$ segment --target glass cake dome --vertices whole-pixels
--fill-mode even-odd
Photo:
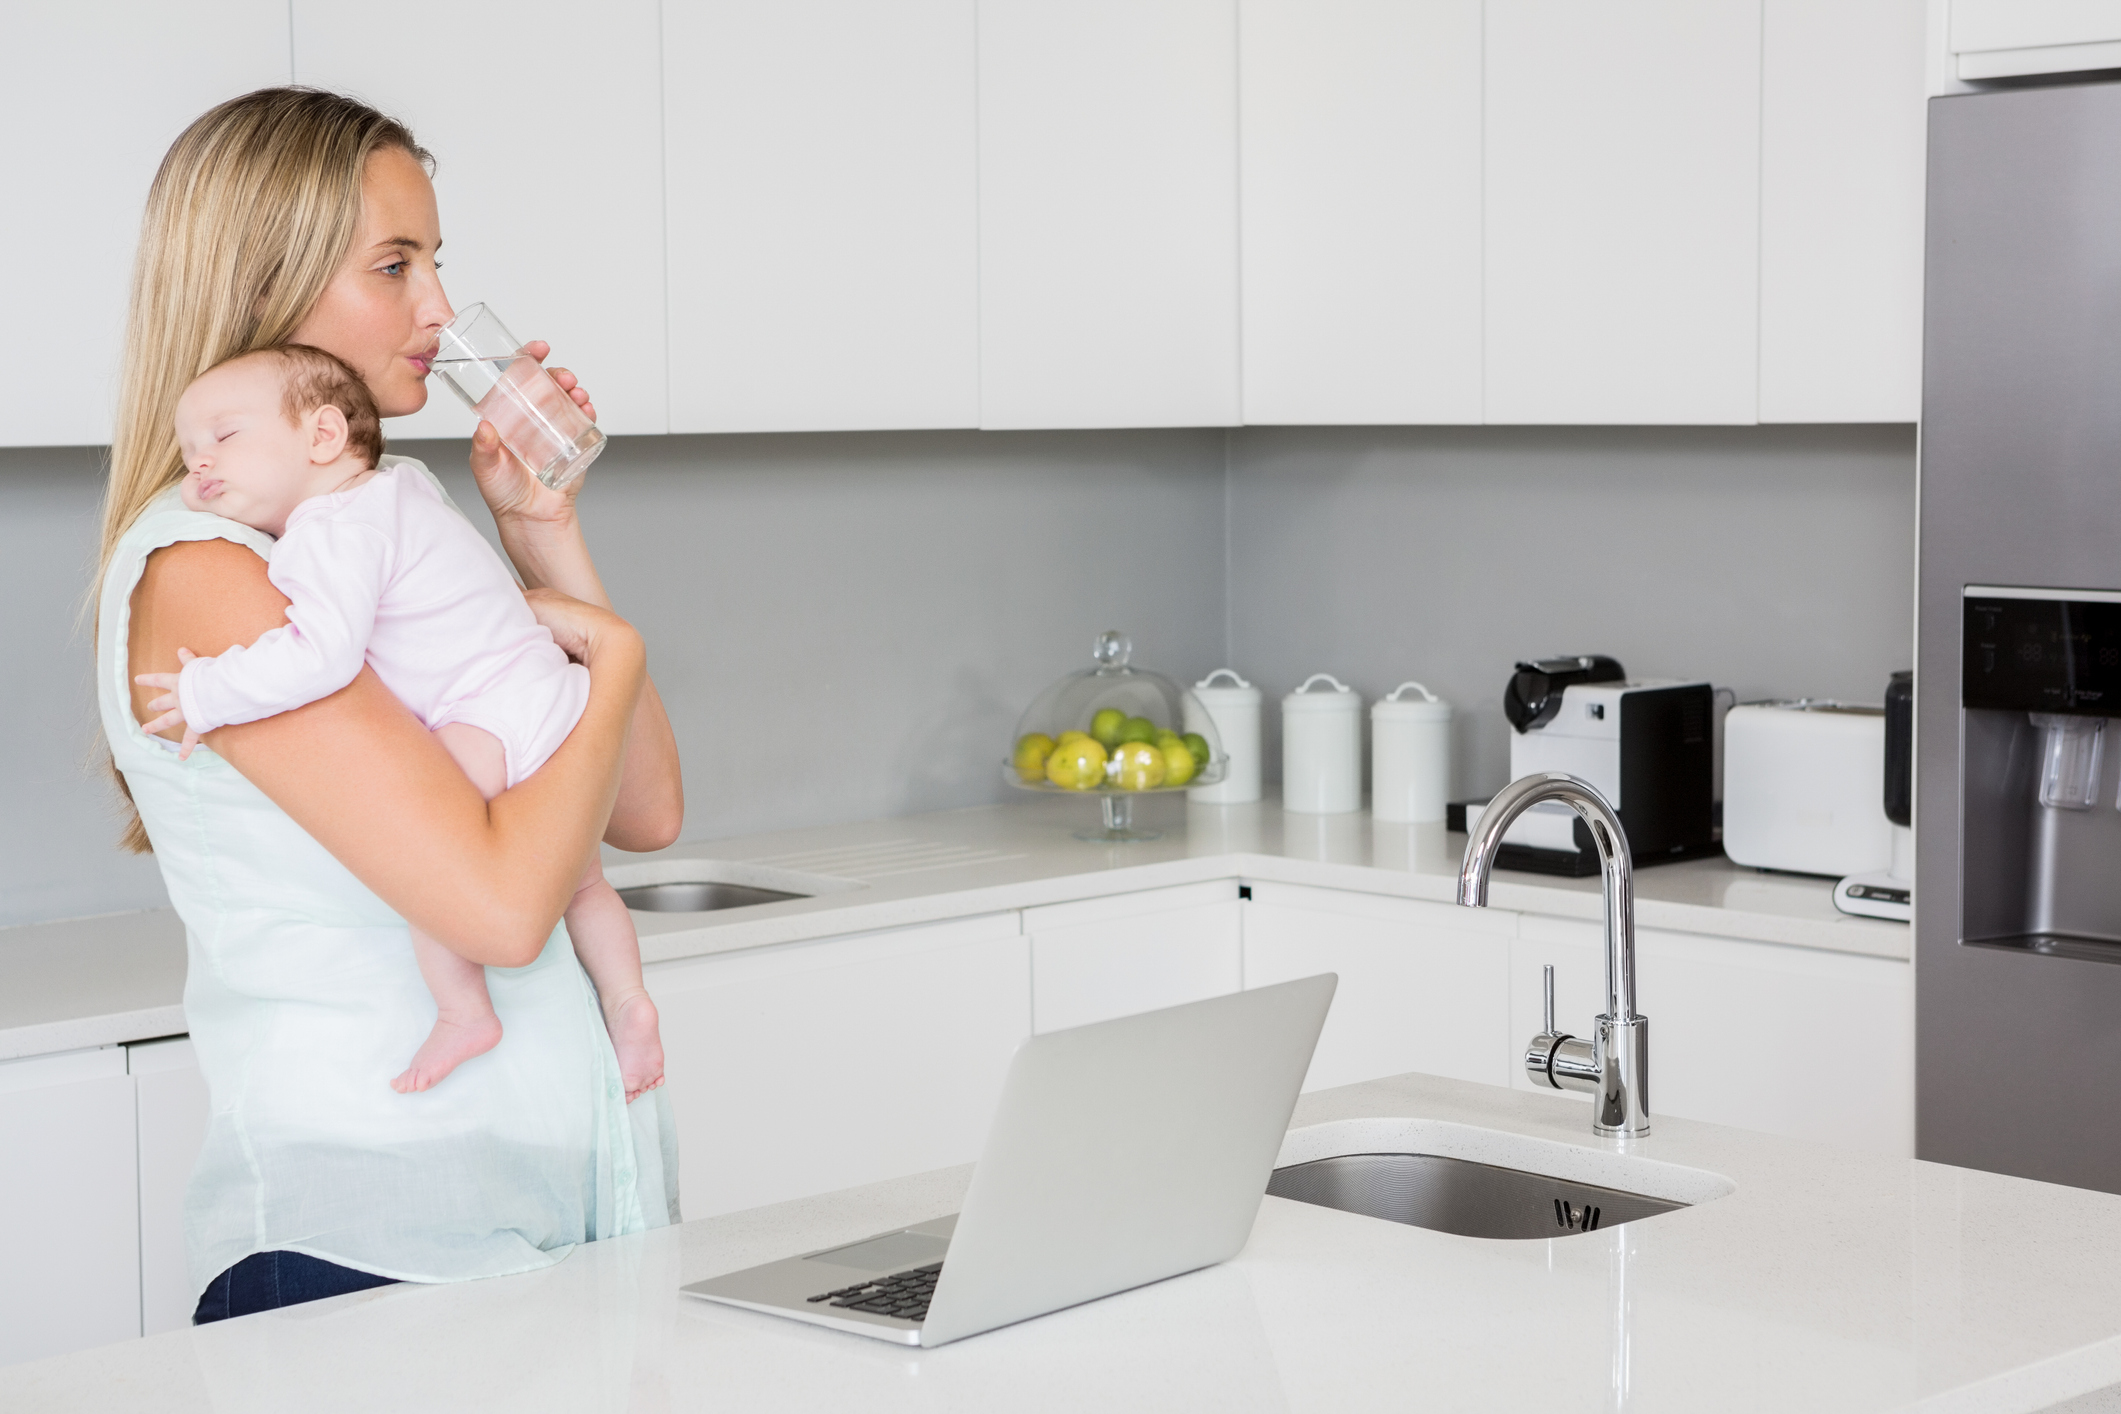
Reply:
[[[1104,829],[1079,831],[1078,838],[1111,841],[1154,839],[1160,832],[1133,828],[1130,805],[1133,797],[1219,783],[1229,763],[1212,721],[1194,694],[1167,676],[1131,665],[1131,642],[1124,633],[1109,629],[1095,641],[1092,665],[1062,677],[1033,700],[1016,725],[1003,777],[1019,789],[1100,797],[1104,808]]]

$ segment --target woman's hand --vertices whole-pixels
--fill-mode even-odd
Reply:
[[[582,484],[580,478],[563,490],[555,491],[541,483],[527,466],[506,449],[491,422],[481,421],[474,435],[470,466],[481,492],[506,540],[512,531],[532,539],[568,536],[575,530],[575,498]],[[554,380],[593,421],[596,413],[588,392],[569,370],[558,368],[549,370]],[[533,340],[524,345],[524,352],[541,362],[550,351],[547,342]]]
[[[552,633],[555,642],[572,660],[586,664],[592,662],[600,650],[621,635],[638,645],[640,637],[630,624],[611,610],[570,597],[553,589],[536,588],[525,591],[525,598],[538,622]]]

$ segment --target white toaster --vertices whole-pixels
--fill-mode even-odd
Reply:
[[[1729,859],[1744,866],[1838,877],[1886,869],[1892,862],[1891,824],[1884,811],[1885,718],[1882,707],[1804,700],[1743,704],[1731,709],[1725,721],[1723,847]]]

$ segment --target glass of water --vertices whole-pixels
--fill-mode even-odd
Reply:
[[[431,368],[476,415],[493,424],[505,446],[547,486],[559,490],[579,478],[604,447],[606,437],[536,359],[531,356],[483,302],[463,310],[440,332],[438,353]]]

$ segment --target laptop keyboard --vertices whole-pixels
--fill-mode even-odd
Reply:
[[[806,1298],[808,1303],[828,1302],[831,1306],[919,1322],[925,1320],[943,1263],[932,1264]]]

